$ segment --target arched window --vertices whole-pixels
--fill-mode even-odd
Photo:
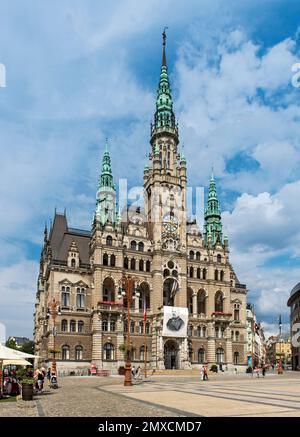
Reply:
[[[103,359],[109,361],[114,359],[114,353],[115,349],[113,344],[111,343],[105,343],[103,349]]]
[[[84,329],[84,322],[82,321],[78,321],[78,333],[83,333]]]
[[[221,291],[218,291],[215,296],[215,311],[218,312],[223,312],[223,295]]]
[[[76,322],[75,320],[71,320],[70,323],[70,332],[76,332]]]
[[[214,278],[216,282],[217,280],[218,282],[219,276],[218,270],[215,270]]]
[[[84,288],[77,287],[76,301],[76,305],[78,309],[83,309],[85,306],[85,292]]]
[[[116,329],[116,321],[113,319],[111,319],[110,322],[110,331],[114,332]]]
[[[217,262],[220,263],[222,262],[222,257],[219,253],[217,256]]]
[[[187,334],[188,336],[192,336],[193,334],[193,327],[194,326],[190,325],[189,324]]]
[[[139,334],[143,334],[144,332],[144,323],[145,322],[141,321],[139,323]]]
[[[105,279],[103,283],[103,301],[108,302],[114,302],[115,300],[115,287],[114,282],[112,278],[109,277]]]
[[[108,321],[107,319],[103,319],[102,322],[102,331],[107,332],[108,330]]]
[[[139,262],[139,271],[144,271],[144,261],[141,259]]]
[[[202,334],[205,339],[206,336],[206,327],[204,326],[202,330]]]
[[[190,271],[189,274],[190,278],[193,278],[194,276],[194,268],[192,267],[190,267]]]
[[[201,269],[199,268],[197,268],[197,279],[201,279]]]
[[[188,288],[187,293],[188,309],[188,310],[190,314],[193,314],[193,290]]]
[[[147,321],[145,326],[146,328],[146,334],[150,334],[150,323],[148,322]]]
[[[207,270],[204,268],[202,271],[202,279],[205,280],[206,280],[207,274]]]
[[[200,261],[201,257],[201,255],[199,251],[197,251],[196,254],[196,260],[199,261]]]
[[[128,269],[129,265],[129,262],[127,257],[124,258],[124,263],[123,264],[125,269]]]
[[[136,250],[137,246],[137,245],[136,241],[131,241],[131,242],[130,246],[131,250]]]
[[[239,322],[240,318],[240,309],[239,304],[235,304],[234,307],[234,320],[237,322]]]
[[[71,266],[72,268],[76,267],[76,261],[73,257],[71,260]]]
[[[63,346],[62,347],[61,352],[62,360],[69,360],[70,358],[70,350],[69,346],[65,345]]]
[[[143,344],[140,348],[140,360],[143,361],[145,360],[145,347]],[[148,355],[148,349],[146,345],[146,351]]]
[[[138,245],[138,251],[143,252],[144,250],[144,243],[143,242],[139,242]]]
[[[61,301],[62,308],[63,307],[69,307],[70,305],[70,288],[68,287],[62,286]]]
[[[136,268],[136,261],[133,257],[130,262],[130,266],[131,270],[135,270]]]
[[[61,323],[61,331],[66,332],[67,332],[68,328],[68,321],[66,320],[62,320]]]
[[[217,364],[221,364],[224,363],[225,355],[224,349],[222,348],[218,348],[216,352],[216,362]]]
[[[224,338],[225,336],[225,328],[223,327],[221,327],[221,338]]]
[[[234,363],[235,365],[239,364],[239,352],[234,352]]]
[[[205,362],[205,350],[204,348],[200,348],[198,351],[198,363],[200,364],[204,364]]]
[[[108,266],[108,254],[105,253],[103,256],[103,264],[104,266]]]
[[[235,333],[235,341],[239,341],[239,333],[237,330]]]
[[[189,253],[189,258],[190,260],[194,260],[194,251],[191,250]]]
[[[107,236],[106,239],[106,245],[111,246],[113,245],[113,238],[111,236]]]
[[[163,274],[165,278],[169,276],[170,276],[170,272],[169,269],[164,269],[164,270]]]
[[[204,290],[199,290],[197,297],[198,297],[198,314],[206,314],[206,294]]]
[[[220,273],[220,281],[224,281],[224,272],[223,269]]]
[[[135,332],[135,325],[134,321],[131,321],[130,328],[131,335],[132,334],[136,333]]]
[[[110,265],[113,267],[115,267],[116,263],[116,258],[114,254],[113,253],[110,257]]]
[[[83,347],[79,345],[75,347],[75,360],[78,361],[82,360],[83,358]]]
[[[147,261],[146,262],[146,272],[150,272],[151,266],[151,264],[149,260]]]

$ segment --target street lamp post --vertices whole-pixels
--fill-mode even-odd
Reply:
[[[52,317],[52,321],[53,347],[53,353],[52,366],[51,371],[56,374],[56,352],[55,348],[56,346],[55,342],[56,334],[56,317],[61,314],[59,303],[60,302],[53,299],[48,305],[47,313],[47,317],[53,316]]]
[[[132,386],[131,369],[131,335],[130,331],[131,327],[131,315],[130,311],[132,303],[133,298],[139,298],[140,294],[137,287],[138,285],[138,279],[130,275],[123,275],[119,283],[119,287],[118,298],[126,297],[127,301],[127,335],[125,355],[125,373],[124,386]]]

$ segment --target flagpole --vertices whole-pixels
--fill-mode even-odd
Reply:
[[[147,353],[146,336],[146,322],[147,318],[146,305],[146,298],[144,301],[144,316],[143,314],[144,322],[144,367],[145,379],[147,376]]]

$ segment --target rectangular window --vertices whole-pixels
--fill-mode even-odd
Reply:
[[[61,303],[63,307],[69,307],[70,305],[70,294],[65,292],[63,292],[61,298]]]

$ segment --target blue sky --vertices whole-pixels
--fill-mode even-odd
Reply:
[[[300,62],[299,45],[300,5],[298,1],[261,0],[236,2],[231,0],[147,1],[63,1],[44,2],[15,0],[11,2],[2,0],[0,22],[0,62],[6,66],[6,88],[0,88],[1,205],[0,226],[0,321],[6,324],[8,334],[31,336],[39,255],[42,243],[44,223],[53,217],[54,208],[66,209],[71,226],[89,228],[94,207],[97,181],[105,137],[109,137],[115,180],[127,176],[131,186],[142,183],[142,172],[149,145],[149,124],[152,116],[161,58],[161,33],[164,26],[168,26],[167,55],[181,142],[185,147],[190,185],[207,186],[213,163],[223,211],[224,228],[229,237],[232,261],[241,282],[247,283],[251,300],[268,333],[275,331],[277,315],[282,312],[284,323],[288,323],[287,297],[291,288],[300,280],[299,256],[300,176],[300,89],[291,86],[292,64]]]

